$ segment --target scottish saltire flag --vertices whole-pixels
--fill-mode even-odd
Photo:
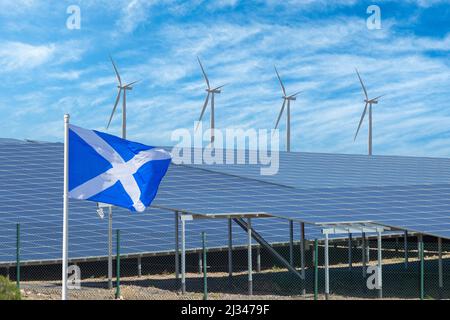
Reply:
[[[88,200],[115,205],[134,211],[142,212],[149,206],[156,195],[159,185],[171,162],[171,156],[165,150],[122,139],[118,137],[101,132],[81,128],[73,125],[69,125],[69,198]]]

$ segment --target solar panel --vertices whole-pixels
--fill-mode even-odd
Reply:
[[[152,208],[141,214],[133,214],[125,210],[114,208],[114,229],[121,228],[123,235],[122,250],[123,254],[169,252],[174,250],[174,214],[166,209],[177,210],[206,215],[224,213],[267,212],[276,218],[254,219],[253,225],[258,232],[271,243],[287,243],[289,235],[287,218],[306,222],[306,239],[321,237],[320,230],[315,224],[332,221],[337,222],[368,220],[449,238],[450,223],[448,214],[450,207],[448,199],[450,187],[447,183],[448,159],[390,157],[369,159],[364,156],[336,155],[335,162],[332,155],[300,154],[282,154],[280,172],[278,176],[259,176],[259,166],[200,166],[172,165],[162,183],[154,205],[161,208]],[[58,260],[61,256],[62,222],[62,145],[51,143],[21,143],[0,143],[0,262],[13,261],[15,256],[15,223],[21,223],[22,235],[22,259],[27,261],[36,260]],[[69,258],[99,257],[107,255],[107,221],[97,218],[95,204],[91,202],[70,200],[69,241]],[[207,231],[209,247],[220,248],[227,246],[227,220],[199,220],[187,225],[187,249],[200,248],[200,231]],[[246,233],[234,226],[233,245],[245,245],[247,240]],[[299,225],[294,228],[295,238],[299,239]],[[363,169],[367,167],[367,162],[371,165],[369,174]],[[402,170],[409,171],[402,179]]]
[[[354,187],[340,188],[295,188],[272,185],[268,186],[265,182],[245,179],[238,176],[229,176],[221,181],[221,174],[217,172],[195,168],[186,175],[183,169],[172,165],[170,174],[162,186],[154,204],[164,207],[169,207],[175,204],[179,208],[192,213],[211,215],[216,214],[255,212],[267,213],[273,216],[315,224],[355,222],[374,222],[385,225],[429,234],[446,238],[450,238],[450,227],[447,223],[450,218],[450,184]],[[178,198],[177,189],[190,190],[190,196]],[[194,200],[201,197],[201,201]]]
[[[39,144],[22,142],[18,143],[9,142],[1,145],[0,150],[0,263],[14,261],[16,249],[16,234],[15,227],[17,223],[21,223],[21,260],[28,261],[57,260],[61,258],[62,220],[62,196],[63,148],[62,144],[44,143]],[[126,254],[174,252],[174,214],[170,211],[152,208],[143,213],[131,213],[118,207],[113,209],[113,229],[120,228],[122,232],[122,252]],[[69,258],[82,258],[107,256],[107,220],[100,220],[96,213],[96,206],[93,202],[70,200],[69,241]],[[208,244],[210,248],[221,248],[227,246],[227,220],[200,220],[187,225],[187,250],[201,248],[200,232],[205,231],[208,235]],[[255,221],[254,226],[270,243],[286,243],[288,239],[288,221],[280,219],[268,218]],[[247,243],[246,235],[239,227],[234,226],[233,243],[236,247]],[[307,227],[307,235],[312,238],[320,236],[320,228]],[[189,190],[181,190],[180,195],[189,196]],[[299,239],[299,227],[294,228],[296,239]]]
[[[243,177],[299,188],[326,188],[372,186],[390,186],[450,183],[450,158],[435,158],[419,157],[363,155],[335,154],[296,152],[279,152],[279,167],[276,175],[261,175],[260,168],[268,165],[254,164],[249,159],[258,159],[258,153],[254,151],[247,151],[243,154],[244,164],[226,162],[226,153],[223,151],[223,158],[219,159],[221,163],[227,163],[226,165],[220,164],[197,165],[193,164],[188,165],[213,171]],[[200,151],[195,148],[191,151],[193,159],[193,154]],[[236,159],[239,151],[234,151]]]

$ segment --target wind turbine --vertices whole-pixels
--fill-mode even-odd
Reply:
[[[297,95],[302,92],[300,91],[288,96],[285,89],[284,85],[278,72],[276,67],[275,65],[275,70],[282,89],[283,97],[282,95],[283,102],[275,127],[276,130],[277,128],[280,120],[285,108],[287,103],[287,134],[286,139],[287,137],[286,146],[287,152],[290,152],[290,137],[291,133],[290,116],[290,105],[291,101],[295,101]]]
[[[197,125],[196,130],[197,130],[208,104],[210,96],[211,96],[211,105],[210,103],[211,109],[210,119],[211,135],[211,144],[215,143],[214,142],[214,135],[215,121],[214,114],[215,98],[215,94],[220,94],[221,92],[221,88],[225,86],[226,85],[222,85],[218,87],[212,88],[211,88],[209,80],[201,62],[198,56],[197,58],[200,66],[204,77],[206,82],[207,87],[205,90],[207,93],[207,95],[203,106],[201,112]]]
[[[374,104],[378,104],[378,99],[382,97],[383,95],[377,97],[372,99],[369,99],[367,91],[362,79],[357,69],[355,69],[362,87],[365,98],[364,103],[365,101],[365,106],[354,138],[354,142],[356,139],[358,134],[368,109],[369,109],[369,125],[368,146],[368,153],[370,157],[372,154],[372,105]]]
[[[122,81],[120,75],[116,66],[111,56],[110,55],[110,59],[114,68],[115,73],[118,81],[118,85],[117,88],[119,89],[118,92],[112,112],[108,123],[107,128],[108,129],[110,125],[120,99],[123,90],[122,118],[122,138],[126,140],[126,94],[127,90],[132,90],[132,85],[138,82],[139,81],[135,81],[125,85],[122,84]]]

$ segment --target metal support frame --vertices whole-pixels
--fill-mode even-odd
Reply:
[[[362,256],[362,268],[363,278],[366,278],[367,273],[366,272],[366,267],[367,269],[366,262],[367,262],[366,257],[366,235],[363,231],[362,236],[361,246]]]
[[[243,218],[233,218],[237,225],[239,225],[244,231],[248,232],[248,229],[252,229],[251,235],[253,239],[266,249],[268,253],[269,253],[285,266],[289,271],[293,273],[301,279],[303,279],[301,275],[295,268],[291,266],[289,262],[274,249],[266,240],[253,229],[247,225]]]
[[[425,296],[424,279],[424,248],[423,237],[420,233],[418,236],[418,248],[419,264],[420,272],[419,270],[420,277],[419,281],[420,293],[420,299],[424,301]]]
[[[304,223],[300,223],[300,259],[301,271],[301,275],[303,282],[302,295],[306,294],[305,282],[306,278],[305,273],[305,228]]]
[[[138,256],[137,259],[137,269],[138,277],[141,277],[142,275],[142,260],[141,256]]]
[[[348,240],[348,260],[349,270],[352,270],[352,259],[353,261],[352,254],[352,235],[350,232]]]
[[[383,291],[382,286],[383,288],[382,281],[382,231],[380,230],[379,229],[377,235],[377,239],[378,251],[377,249],[378,257],[377,274],[378,280],[377,278],[378,288],[378,292],[379,298],[382,298],[383,296]]]
[[[230,218],[228,218],[228,273],[230,284],[231,284],[233,273],[232,253],[233,248],[232,237],[232,219]]]
[[[198,252],[198,273],[201,274],[203,273],[203,269],[202,271],[203,267],[202,256],[202,252]]]
[[[180,273],[179,266],[179,216],[178,212],[174,212],[175,222],[175,227],[174,231],[175,237],[175,254],[174,252],[175,260],[175,277],[177,281],[179,280],[180,276],[179,271]]]
[[[443,270],[442,251],[442,238],[438,238],[438,273],[439,293],[439,299],[442,299],[443,297]]]
[[[423,235],[418,235],[417,238],[418,239],[417,244],[417,257],[420,262],[421,257],[420,254],[420,239],[422,236]]]
[[[113,231],[113,227],[112,206],[108,206],[108,288],[111,289],[113,288]]]
[[[251,218],[248,218],[247,222],[248,228],[247,232],[248,238],[247,237],[248,245],[248,293],[250,296],[253,295],[253,285],[252,266],[252,235]]]
[[[203,290],[204,288],[203,300],[208,300],[208,295],[207,276],[207,260],[206,241],[206,233],[204,232],[202,232],[202,243],[203,263]]]
[[[325,272],[325,297],[327,301],[329,298],[330,290],[330,286],[329,279],[330,281],[329,270],[329,237],[328,233],[325,233],[325,252],[324,256]]]
[[[185,236],[185,220],[186,220],[184,215],[182,215],[181,218],[181,290],[182,294],[186,294],[186,255]]]
[[[289,220],[289,257],[290,265],[294,267],[294,235],[293,224],[293,220]]]
[[[16,226],[16,285],[19,290],[20,290],[20,242],[20,225],[19,222]]]
[[[261,252],[259,244],[256,248],[256,272],[259,273],[261,272]]]
[[[377,278],[377,282],[379,286],[379,296],[382,297],[382,246],[381,237],[383,230],[390,230],[390,228],[370,223],[337,223],[333,224],[322,224],[322,232],[325,236],[325,274],[325,296],[327,300],[329,298],[330,290],[329,261],[329,234],[343,234],[362,233],[363,272],[363,276],[366,277],[366,260],[364,256],[366,241],[366,232],[377,233],[378,237],[378,255]],[[351,242],[349,242],[349,248],[351,248]]]
[[[404,234],[404,266],[406,270],[408,267],[409,262],[408,253],[408,231],[405,231]]]
[[[115,297],[116,299],[120,299],[121,295],[120,284],[120,230],[118,230],[120,229],[116,230],[116,290]]]
[[[313,255],[314,275],[314,300],[317,300],[318,298],[318,279],[319,275],[318,270],[318,264],[319,260],[318,255],[318,240],[316,239],[315,238],[313,250]]]

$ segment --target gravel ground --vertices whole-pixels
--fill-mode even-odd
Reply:
[[[209,299],[227,300],[245,300],[249,299],[268,300],[313,300],[313,294],[301,295],[297,283],[298,279],[284,269],[274,268],[254,274],[254,296],[247,295],[247,272],[234,272],[232,286],[228,281],[228,274],[223,272],[208,273],[208,293]],[[128,300],[201,300],[203,296],[203,280],[202,275],[195,273],[186,273],[188,293],[182,295],[178,289],[180,284],[174,278],[174,274],[165,273],[153,275],[144,275],[140,277],[126,277],[121,279],[121,299]],[[348,264],[330,265],[331,279],[340,281],[332,282],[332,292],[330,299],[356,300],[361,299],[370,299],[367,294],[357,294],[363,283],[362,279],[354,275],[361,275],[360,264],[354,263],[354,273],[348,273]],[[417,288],[409,288],[413,292],[406,293],[410,283],[418,283],[417,275],[413,272],[416,268],[412,265],[418,259],[410,258],[412,272],[403,270],[403,260],[400,258],[384,259],[383,264],[389,271],[383,272],[383,278],[389,280],[383,283],[394,286],[395,291],[401,294],[395,299],[417,299]],[[108,289],[106,279],[91,278],[82,280],[81,289],[69,291],[69,298],[76,300],[115,300],[115,289]],[[35,281],[21,283],[22,298],[33,300],[59,300],[61,284],[57,281]],[[437,256],[430,253],[426,260],[436,260]],[[307,272],[307,279],[312,279],[312,271],[310,268]],[[443,258],[450,258],[449,254],[445,254]],[[323,271],[321,267],[320,274],[323,279]],[[324,295],[319,295],[319,299],[324,299]],[[323,287],[318,291],[323,292]]]

